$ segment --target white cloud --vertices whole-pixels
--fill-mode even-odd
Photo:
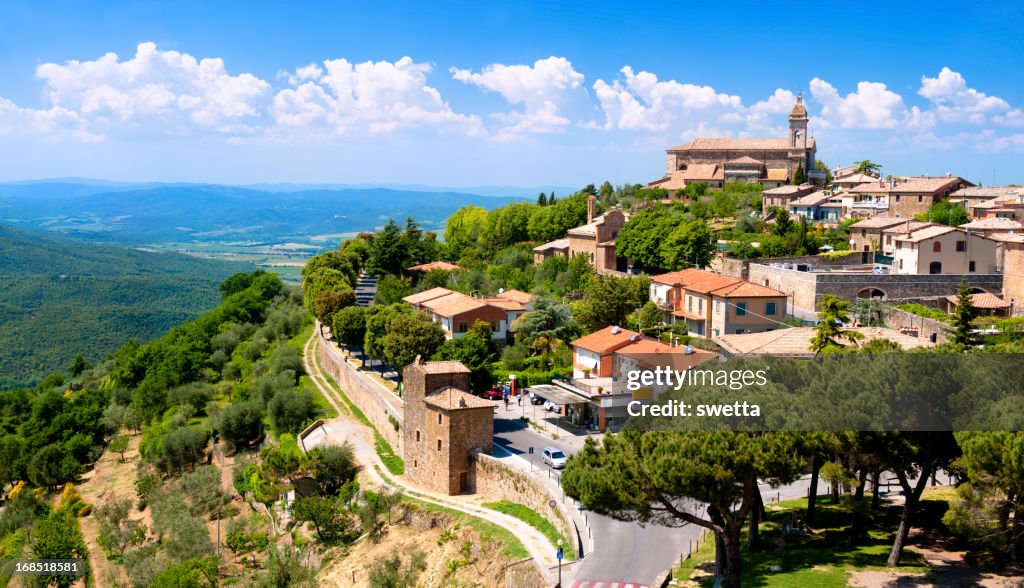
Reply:
[[[532,65],[515,65],[493,64],[486,66],[478,73],[454,67],[449,68],[452,78],[465,84],[470,84],[501,95],[510,104],[522,106],[522,110],[498,114],[494,118],[507,124],[494,137],[499,140],[509,140],[524,133],[549,133],[563,129],[572,123],[559,113],[559,106],[571,93],[581,88],[584,76],[575,70],[571,62],[564,57],[552,57],[538,60]]]
[[[44,93],[51,106],[76,113],[88,131],[101,134],[125,132],[188,134],[200,131],[230,135],[250,133],[257,122],[270,91],[270,84],[251,74],[229,75],[221,58],[207,58],[198,60],[193,56],[175,51],[159,51],[154,43],[140,43],[133,58],[122,61],[113,52],[93,61],[69,61],[63,64],[47,63],[37,67],[36,76],[44,82]]]
[[[931,102],[937,115],[940,119],[957,122],[966,122],[974,124],[985,124],[987,114],[1002,113],[1010,110],[1010,105],[1000,98],[987,95],[967,86],[964,76],[944,66],[936,78],[922,76],[919,94]]]
[[[473,135],[482,132],[479,116],[455,113],[436,88],[427,85],[426,77],[432,70],[431,64],[414,62],[410,57],[404,57],[395,62],[382,61],[354,64],[345,59],[325,60],[322,71],[317,65],[300,68],[289,77],[297,87],[282,90],[275,94],[271,111],[279,129],[299,130],[341,135],[362,131],[372,134],[389,133],[401,128],[431,127],[447,131],[458,131]]]
[[[815,122],[822,127],[831,127],[869,129],[884,129],[897,127],[907,118],[908,112],[902,96],[888,89],[884,83],[862,81],[857,84],[857,91],[841,96],[836,88],[822,79],[816,77],[810,81],[811,96],[821,105],[820,113],[815,117]]]
[[[717,92],[713,87],[679,83],[675,80],[659,81],[655,74],[644,71],[635,74],[631,66],[626,66],[620,69],[622,76],[609,84],[602,79],[597,80],[593,86],[605,118],[603,123],[594,122],[587,125],[593,128],[628,130],[663,131],[679,127],[686,131],[711,118],[744,111],[740,97]]]

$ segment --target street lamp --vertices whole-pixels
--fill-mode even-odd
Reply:
[[[555,588],[561,588],[562,584],[562,571],[561,573],[563,555],[562,540],[558,539],[557,543],[558,549],[556,553],[556,557],[558,561],[558,582]]]

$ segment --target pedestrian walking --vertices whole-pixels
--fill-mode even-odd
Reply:
[[[509,410],[509,399],[507,395],[505,396],[504,397],[504,402],[506,410]]]

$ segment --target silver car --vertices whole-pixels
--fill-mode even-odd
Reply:
[[[555,469],[565,469],[567,458],[563,451],[555,447],[548,447],[543,449],[542,453],[543,457],[543,462]]]

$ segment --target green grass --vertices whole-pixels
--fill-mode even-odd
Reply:
[[[520,540],[510,531],[498,525],[475,516],[421,500],[404,494],[403,500],[408,503],[427,511],[443,513],[453,516],[455,523],[471,527],[486,541],[492,541],[504,545],[500,554],[511,560],[518,560],[530,557],[529,552]]]
[[[564,548],[564,555],[566,560],[571,561],[575,560],[575,550],[572,545],[552,523],[535,511],[524,505],[508,501],[482,503],[485,507],[517,518],[525,522],[539,531],[547,538],[553,547],[557,546],[560,541]]]
[[[852,545],[846,533],[851,515],[846,506],[827,503],[825,499],[818,498],[815,533],[796,537],[784,537],[781,528],[796,512],[803,513],[806,507],[806,499],[789,500],[769,505],[769,520],[761,525],[761,550],[753,552],[742,551],[741,585],[775,588],[793,588],[811,586],[828,588],[846,586],[853,572],[864,570],[892,570],[885,564],[893,542],[890,532],[875,527],[868,531],[868,539]],[[706,539],[673,575],[678,580],[690,579],[698,567],[708,567],[713,563],[715,547],[712,534]],[[927,575],[932,570],[919,554],[911,550],[905,550],[898,570],[903,573]],[[707,575],[702,578],[706,586],[713,584],[713,577]],[[744,531],[741,541],[745,544],[746,536]]]
[[[315,359],[325,380],[338,394],[349,413],[359,422],[373,430],[375,438],[375,450],[388,470],[392,475],[399,476],[404,473],[404,460],[397,454],[386,440],[366,417],[364,413],[351,401],[337,383],[323,367],[318,355]]]
[[[375,449],[385,466],[392,475],[399,476],[404,473],[404,460],[394,452],[387,440],[374,429],[375,439]]]
[[[299,381],[299,390],[308,392],[314,400],[319,412],[319,416],[323,418],[333,418],[339,416],[338,411],[333,407],[324,394],[315,384],[309,375],[301,375]],[[288,340],[286,344],[291,347],[302,353],[306,343],[312,334],[314,327],[314,322],[310,314],[303,326],[295,336]]]

